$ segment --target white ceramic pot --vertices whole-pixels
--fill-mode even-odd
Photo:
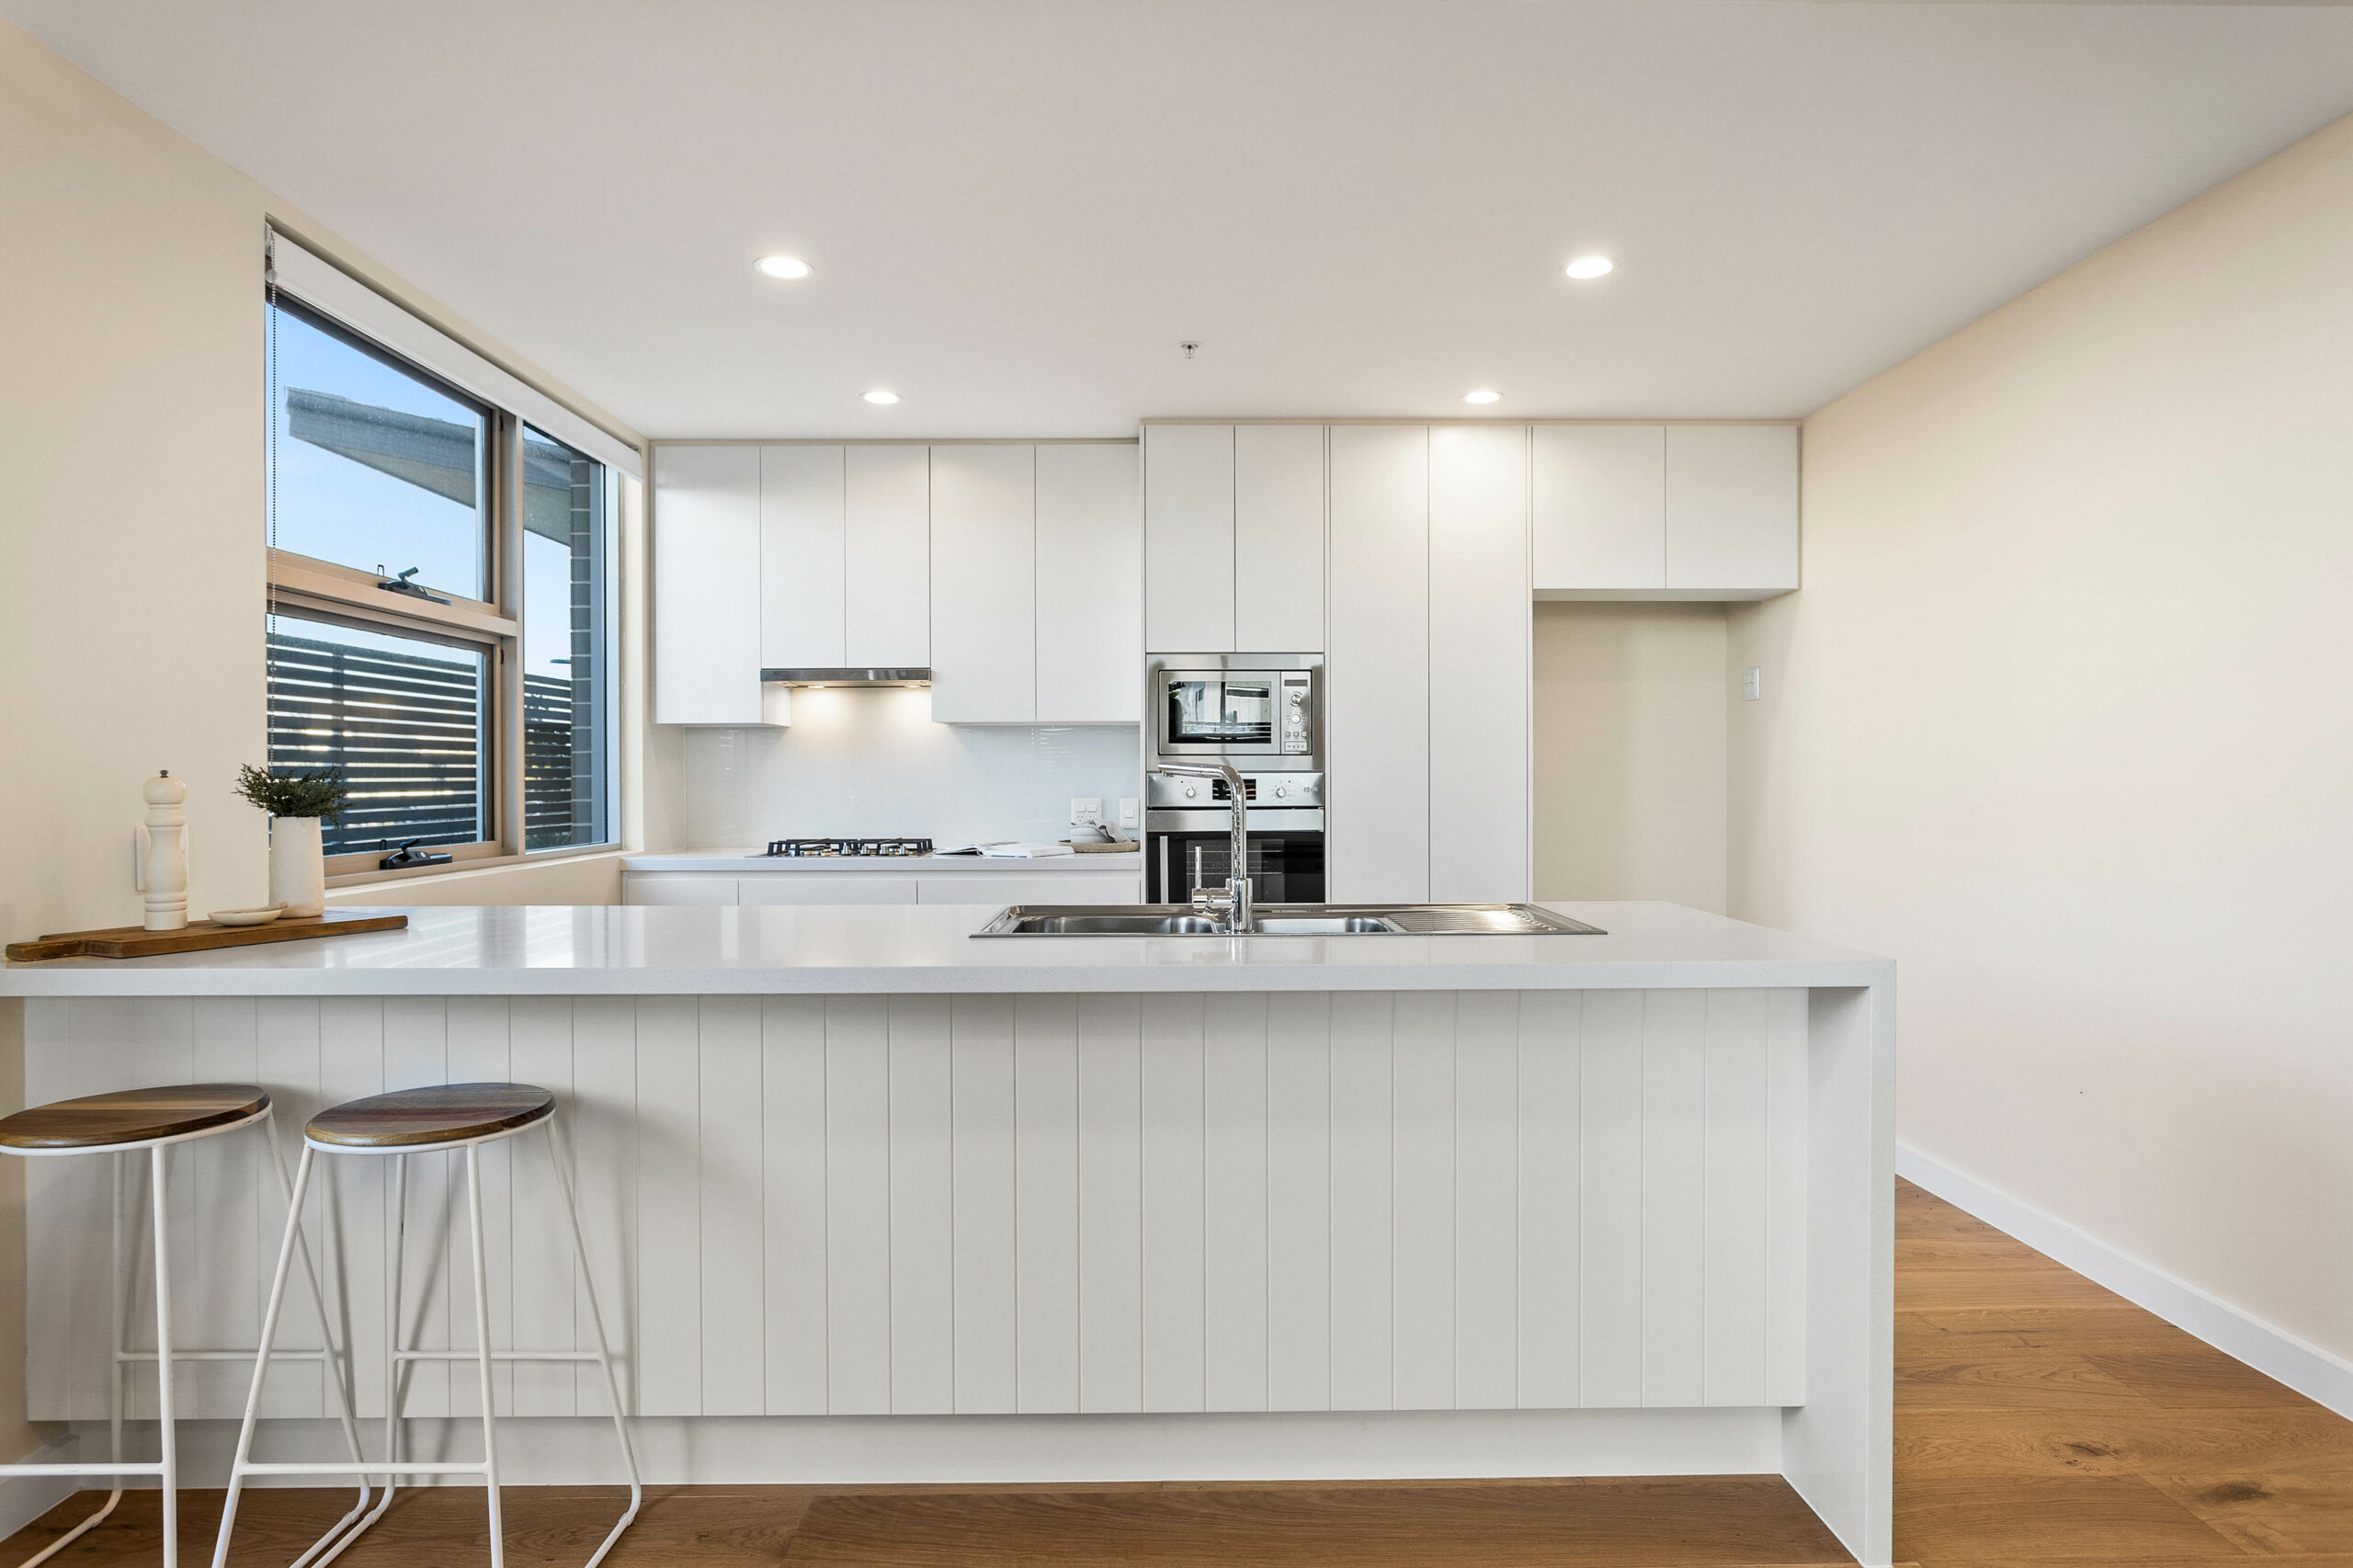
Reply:
[[[324,877],[321,819],[313,817],[272,817],[270,827],[269,870],[269,902],[285,905],[286,917],[316,917],[324,913]]]

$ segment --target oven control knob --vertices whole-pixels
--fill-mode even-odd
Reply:
[[[1198,787],[1189,784],[1185,787],[1185,794],[1188,799],[1192,799],[1198,796]]]
[[[1283,798],[1287,796],[1287,786],[1277,785],[1273,792],[1277,798]]]

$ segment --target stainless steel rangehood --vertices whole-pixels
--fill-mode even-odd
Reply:
[[[806,687],[926,687],[932,684],[932,671],[927,667],[802,667],[799,668],[763,668],[760,677],[763,683]]]

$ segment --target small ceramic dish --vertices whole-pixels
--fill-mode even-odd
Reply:
[[[284,911],[287,905],[278,903],[262,907],[217,911],[211,912],[208,917],[211,922],[222,926],[259,926],[276,920]]]

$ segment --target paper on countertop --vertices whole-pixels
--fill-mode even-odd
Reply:
[[[1069,845],[1032,841],[995,841],[938,849],[934,853],[940,856],[974,855],[987,858],[1032,858],[1069,856],[1074,853]]]

